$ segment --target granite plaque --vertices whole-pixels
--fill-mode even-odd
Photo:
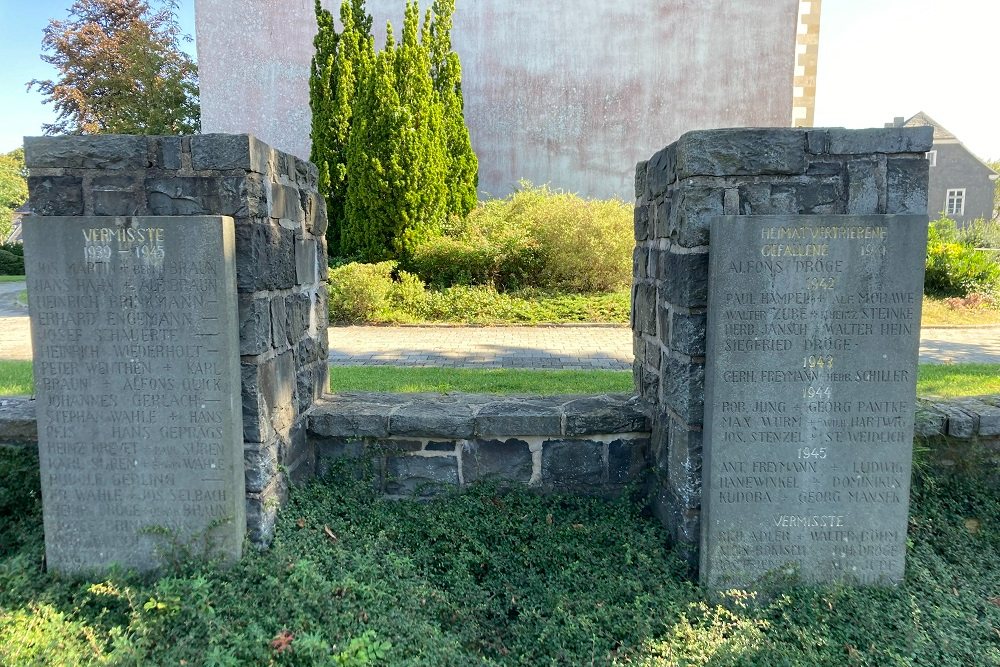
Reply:
[[[46,556],[49,569],[65,572],[102,571],[113,564],[144,570],[158,566],[162,550],[178,543],[191,546],[195,552],[239,558],[246,529],[233,219],[225,217],[31,217],[25,219],[24,236],[34,360]]]
[[[795,216],[722,216],[712,221],[702,482],[701,582],[714,589],[766,586],[768,581],[837,582],[862,585],[894,584],[902,580],[904,568],[922,290],[927,228],[927,216]]]

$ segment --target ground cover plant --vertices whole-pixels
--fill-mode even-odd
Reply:
[[[591,394],[629,392],[633,390],[632,373],[627,371],[594,370],[580,371],[509,369],[489,369],[371,366],[330,366],[330,391],[425,392],[451,393],[455,392],[540,395],[563,394]],[[1000,364],[921,364],[918,368],[917,394],[949,398],[1000,393]],[[0,396],[29,395],[33,392],[31,361],[0,361]]]
[[[77,579],[44,574],[37,462],[30,452],[0,449],[0,664],[234,665],[715,665],[719,666],[930,665],[936,667],[1000,665],[1000,495],[976,481],[919,474],[913,486],[906,581],[899,589],[850,589],[837,586],[797,587],[768,600],[734,592],[717,604],[686,578],[686,566],[672,553],[663,530],[635,502],[538,495],[483,486],[423,503],[390,501],[376,497],[369,482],[334,469],[334,478],[292,489],[290,503],[281,513],[274,546],[267,553],[249,550],[243,561],[227,569],[185,561],[154,578],[117,572],[105,577]]]

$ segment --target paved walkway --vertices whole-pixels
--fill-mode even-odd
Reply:
[[[629,370],[633,359],[631,331],[626,327],[608,326],[473,327],[388,327],[352,326],[329,328],[330,363],[335,365],[428,366],[490,368],[531,368],[585,370],[596,369]],[[1000,326],[984,327],[926,328],[921,331],[920,362],[925,363],[1000,363]],[[24,283],[0,283],[0,359],[32,359],[27,310],[14,304],[17,293],[24,288]]]

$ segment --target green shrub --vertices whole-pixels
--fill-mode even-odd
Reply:
[[[954,222],[945,217],[932,222],[929,229],[924,290],[927,295],[945,297],[964,297],[974,293],[995,293],[1000,287],[1000,265],[988,252],[977,250],[973,244],[976,238],[965,235],[965,230],[958,230]]]
[[[425,297],[423,283],[415,276],[396,269],[396,263],[387,261],[375,264],[351,263],[330,270],[330,297],[329,301],[330,321],[334,323],[359,323],[393,321],[406,321],[398,316],[401,311],[423,312]]]
[[[581,197],[523,183],[522,189],[505,199],[483,203],[462,220],[453,222],[443,235],[418,244],[408,265],[431,285],[442,287],[457,285],[486,285],[501,291],[531,287],[557,289],[575,292],[607,292],[627,286],[631,279],[632,231],[633,227],[631,206],[621,201],[586,200]]]
[[[0,275],[25,275],[25,269],[24,258],[5,249],[0,249]]]
[[[495,230],[469,224],[464,226],[456,233],[442,235],[429,240],[417,247],[408,265],[429,284],[439,288],[455,286],[489,286],[501,291],[513,290],[536,283],[541,267],[537,243],[522,230],[512,226]]]
[[[24,248],[23,244],[19,243],[0,243],[0,250],[4,250],[20,257],[24,257]]]

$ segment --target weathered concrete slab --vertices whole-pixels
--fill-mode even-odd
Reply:
[[[113,564],[144,570],[158,566],[161,550],[177,542],[238,559],[246,529],[233,219],[208,215],[203,217],[36,217],[26,220],[24,231],[31,314],[47,565],[50,569],[65,572],[104,570]]]
[[[713,588],[745,587],[788,576],[811,582],[842,582],[850,584],[894,584],[902,580],[904,568],[922,286],[927,216],[797,216],[725,216],[712,221],[702,491],[701,581]]]

